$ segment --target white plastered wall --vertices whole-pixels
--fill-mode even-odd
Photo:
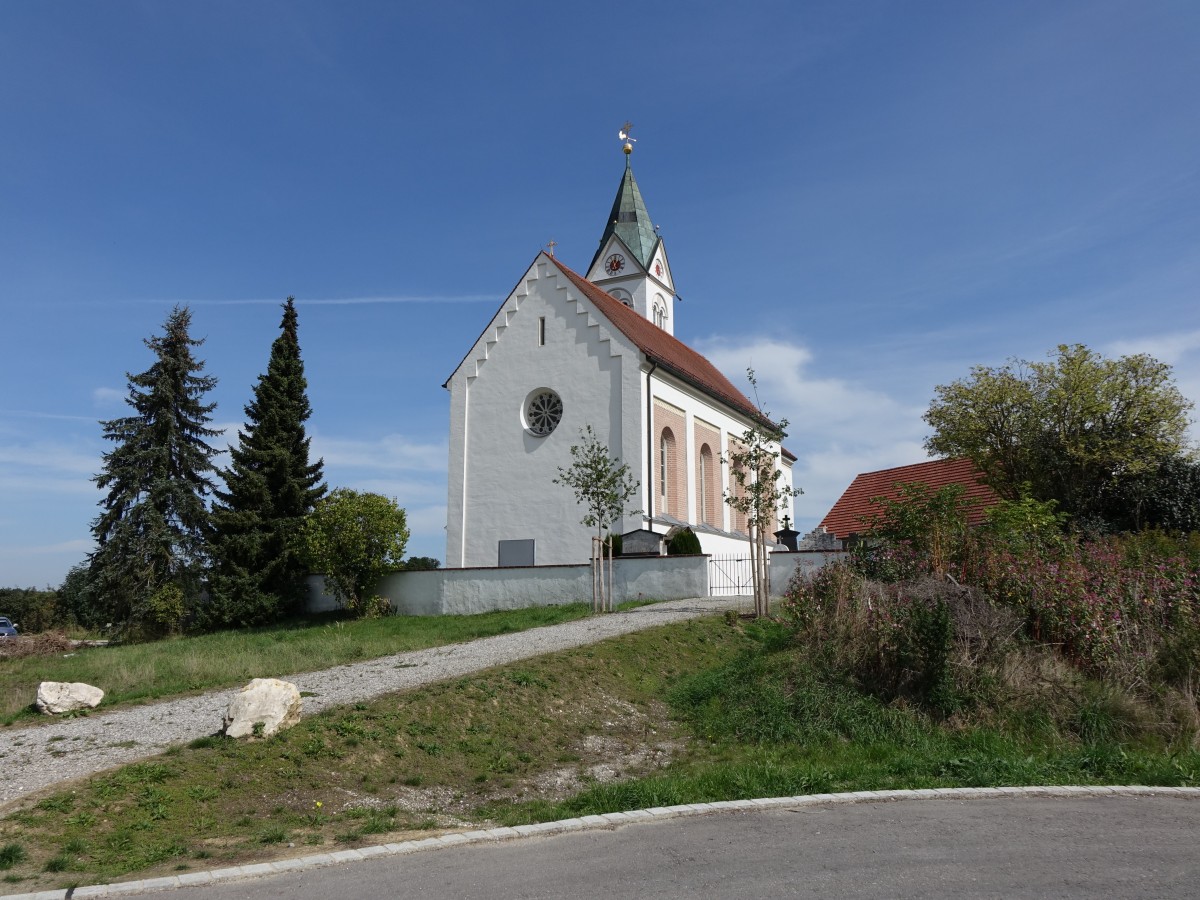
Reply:
[[[638,432],[639,354],[636,348],[594,311],[590,303],[543,254],[538,257],[447,384],[451,394],[451,415],[446,566],[496,566],[500,540],[534,540],[536,565],[587,562],[592,531],[579,522],[584,513],[569,488],[553,483],[560,469],[571,465],[570,447],[579,443],[581,429],[590,424],[598,439],[637,473],[641,444]],[[524,426],[522,415],[527,396],[539,387],[555,391],[563,401],[561,424],[548,436],[534,436]],[[621,532],[640,526],[636,515],[615,528]],[[541,319],[545,319],[545,344],[540,343]]]

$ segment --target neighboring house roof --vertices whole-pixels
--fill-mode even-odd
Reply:
[[[644,270],[648,270],[660,239],[654,228],[634,176],[627,155],[625,172],[597,251],[588,267],[589,272],[612,235],[616,234],[638,261]]]
[[[557,258],[547,255],[548,259],[583,293],[614,326],[638,347],[648,360],[733,409],[773,429],[778,428],[706,358],[565,265]]]
[[[859,474],[822,520],[819,527],[843,540],[852,534],[866,532],[864,522],[882,511],[878,505],[870,503],[873,498],[882,497],[889,499],[899,499],[898,484],[916,482],[924,484],[933,491],[951,484],[961,484],[965,487],[964,497],[976,501],[967,516],[968,525],[978,525],[984,520],[986,509],[996,504],[1000,499],[982,480],[982,474],[968,458],[954,458],[939,460]]]

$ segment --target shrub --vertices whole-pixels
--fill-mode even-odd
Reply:
[[[1023,613],[1028,634],[1036,641],[1057,646],[1067,659],[1088,673],[1111,675],[1131,682],[1143,678],[1161,643],[1177,631],[1195,626],[1200,608],[1200,577],[1182,542],[1175,542],[1174,552],[1162,545],[1147,546],[1147,542],[1109,536],[1088,541],[1077,537],[1065,538],[1060,546],[1019,554],[1000,546],[990,546],[963,575],[996,602],[1011,606]]]
[[[324,575],[325,586],[341,604],[359,616],[387,615],[391,607],[375,595],[375,588],[383,575],[401,568],[404,549],[409,536],[405,511],[392,499],[377,494],[338,488],[320,500],[305,522],[305,536],[310,566]]]
[[[669,555],[698,555],[702,553],[701,545],[699,539],[690,528],[683,528],[675,533],[668,542],[667,551]]]
[[[888,584],[863,579],[852,562],[829,564],[809,576],[799,573],[790,581],[780,609],[803,653],[851,679],[862,689],[888,702],[901,698],[944,716],[973,705],[993,703],[1021,627],[1017,613],[994,606],[980,592],[942,579],[926,578]]]

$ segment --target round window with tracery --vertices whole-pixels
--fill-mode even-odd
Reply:
[[[533,393],[527,400],[525,411],[526,426],[531,433],[538,436],[545,436],[553,432],[561,420],[563,412],[563,405],[559,396],[553,391],[546,389],[541,389]]]

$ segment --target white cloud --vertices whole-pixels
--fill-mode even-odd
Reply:
[[[1110,355],[1126,355],[1136,353],[1144,353],[1172,365],[1175,383],[1183,395],[1194,403],[1200,404],[1200,330],[1149,335],[1113,342],[1105,347],[1105,352]],[[1193,410],[1190,438],[1194,445],[1200,445],[1200,423],[1195,417],[1197,411]]]
[[[92,551],[95,545],[92,539],[76,539],[47,545],[0,548],[0,558],[17,558],[30,555],[37,556],[57,555],[66,553],[78,557]]]
[[[66,445],[50,441],[35,442],[0,445],[0,466],[37,469],[91,477],[95,472],[99,464],[98,457],[94,452],[83,452],[70,445]]]
[[[435,504],[406,510],[408,523],[410,530],[413,534],[436,534],[439,540],[444,540],[444,535],[446,524],[446,506]]]
[[[431,479],[427,481],[415,479],[397,479],[384,476],[373,476],[350,478],[331,477],[327,470],[326,482],[332,487],[342,487],[354,490],[380,494],[396,500],[399,505],[407,510],[418,504],[427,504],[445,501],[446,494],[446,485],[442,479]]]
[[[799,454],[793,469],[794,483],[804,489],[804,494],[794,500],[798,530],[806,531],[814,528],[858,474],[925,461],[928,456],[919,442],[899,440],[893,443],[881,442],[871,446],[850,447],[836,444],[805,454]]]
[[[406,551],[406,556],[431,556],[444,560],[446,540],[446,506],[437,504],[406,509],[408,526],[410,530],[410,538]]]
[[[121,390],[108,387],[97,387],[92,392],[93,405],[97,408],[102,409],[110,409],[122,406],[126,398],[126,392]]]
[[[448,464],[448,446],[446,442],[419,442],[398,434],[385,435],[373,440],[360,440],[348,438],[337,438],[314,434],[312,440],[312,456],[323,458],[327,467],[384,471],[388,472],[409,471],[444,472]]]
[[[1124,355],[1143,353],[1172,365],[1177,365],[1183,357],[1195,351],[1200,351],[1200,329],[1188,332],[1173,332],[1116,341],[1108,345],[1107,352],[1113,355]]]
[[[0,476],[0,494],[6,495],[0,498],[0,503],[7,502],[13,497],[22,495],[33,496],[40,494],[54,495],[99,496],[98,489],[92,481],[90,472],[87,477],[7,475]]]

